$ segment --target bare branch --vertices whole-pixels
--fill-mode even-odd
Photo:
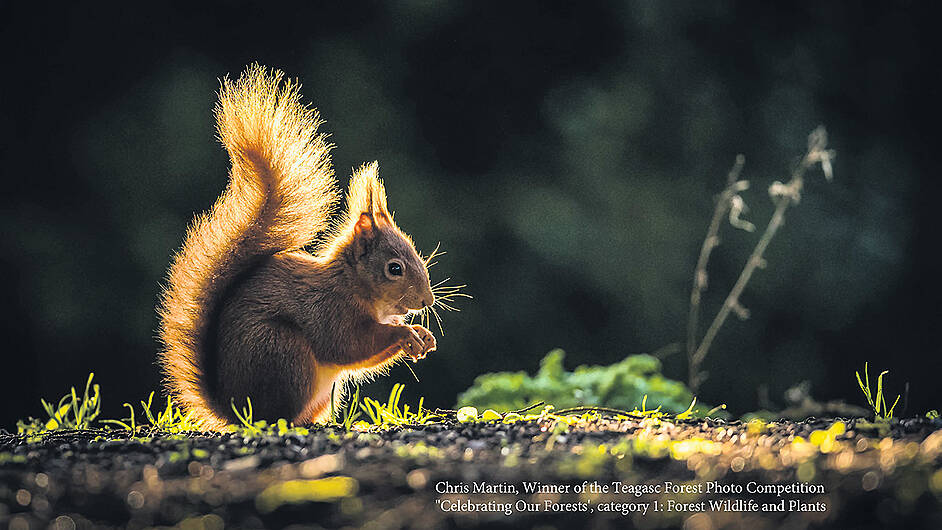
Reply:
[[[741,318],[748,318],[749,312],[739,301],[742,293],[756,269],[765,267],[764,253],[775,235],[784,222],[786,210],[800,200],[806,170],[818,162],[828,180],[833,177],[831,162],[835,155],[835,151],[826,149],[827,133],[823,126],[819,126],[809,135],[808,150],[793,172],[788,183],[774,182],[768,190],[776,208],[766,228],[746,262],[740,275],[699,344],[695,348],[699,314],[699,308],[702,291],[706,289],[706,266],[711,251],[715,244],[719,227],[719,221],[725,210],[732,207],[736,193],[730,191],[734,184],[732,174],[715,212],[697,264],[688,323],[688,338],[689,384],[694,393],[705,378],[705,373],[701,373],[700,366],[717,334],[731,312],[735,313]],[[734,169],[738,174],[737,165],[741,170],[741,154]]]
[[[745,162],[745,157],[740,153],[736,158],[733,166],[728,174],[726,187],[719,196],[707,234],[703,242],[694,274],[693,285],[691,293],[688,320],[687,347],[688,359],[692,360],[696,349],[701,298],[708,285],[707,265],[712,251],[719,243],[718,234],[723,218],[730,209],[732,198],[740,192],[748,188],[748,181],[740,181],[739,177]],[[691,388],[696,388],[694,377],[695,373],[692,369],[690,376]],[[691,369],[695,368],[690,361]]]

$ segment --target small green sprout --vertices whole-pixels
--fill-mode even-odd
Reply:
[[[155,417],[151,409],[154,395],[153,390],[150,394],[147,402],[141,401],[142,408],[151,427],[161,430],[175,433],[199,430],[200,426],[192,411],[184,414],[181,408],[173,405],[171,397],[167,396],[166,406],[163,411],[158,411]],[[133,410],[132,412],[132,422],[133,420]]]
[[[360,399],[360,386],[357,385],[351,400],[345,410],[344,417],[342,423],[343,428],[346,432],[350,431],[353,424],[362,414],[358,406]]]
[[[129,418],[125,418],[121,420],[107,419],[100,420],[101,423],[115,425],[132,433],[137,433],[137,427],[134,408],[130,403],[124,402],[123,406],[128,408],[130,413]],[[128,421],[121,421],[126,420]]]
[[[74,387],[72,387],[70,392],[62,397],[55,406],[41,398],[41,403],[49,418],[46,422],[31,418],[28,422],[21,420],[17,422],[18,432],[22,434],[41,434],[45,432],[61,429],[89,429],[99,415],[101,406],[100,389],[98,384],[91,385],[95,373],[90,373],[86,382],[83,395],[80,399]]]
[[[115,425],[136,435],[139,430],[146,429],[174,433],[199,431],[203,428],[201,423],[195,416],[193,412],[184,413],[181,407],[174,405],[171,397],[167,395],[167,403],[163,410],[158,410],[156,415],[153,411],[153,400],[155,392],[151,391],[147,401],[140,401],[146,423],[137,424],[134,406],[128,403],[123,404],[129,411],[129,417],[121,420],[108,419],[100,420],[101,423]]]
[[[634,409],[633,414],[645,416],[659,417],[664,415],[660,412],[662,407],[660,404],[656,409],[650,410],[646,410],[646,402],[648,397],[646,393],[642,399],[641,409],[640,411],[636,408]]]
[[[359,405],[360,409],[366,413],[374,426],[397,425],[409,425],[424,424],[441,417],[424,408],[424,397],[419,400],[417,412],[411,412],[408,404],[404,404],[400,410],[399,404],[404,385],[396,382],[391,391],[387,403],[383,404],[367,396]]]
[[[287,434],[296,434],[304,436],[309,434],[309,429],[302,427],[297,427],[284,418],[281,418],[271,423],[265,420],[255,420],[252,402],[250,398],[246,397],[246,406],[239,409],[235,404],[233,399],[230,403],[233,411],[239,421],[239,424],[229,426],[229,431],[238,433],[244,437],[269,436],[283,436]]]
[[[868,363],[865,361],[864,375],[864,379],[862,380],[859,372],[855,372],[858,383],[874,414],[875,421],[887,421],[893,418],[893,412],[901,396],[898,395],[892,406],[888,408],[886,404],[883,389],[883,376],[890,372],[886,370],[878,374],[877,383],[876,396],[872,394],[870,387],[868,369]]]
[[[705,417],[710,417],[714,414],[722,410],[726,410],[728,406],[724,403],[723,403],[709,410],[704,416]]]
[[[693,409],[698,399],[694,396],[688,408],[684,411],[676,415],[675,418],[679,420],[682,420],[691,418],[693,413]]]
[[[264,434],[262,430],[267,426],[267,422],[261,421],[255,423],[253,416],[253,409],[251,399],[246,396],[247,406],[242,408],[241,412],[236,406],[233,399],[230,400],[232,408],[241,425],[236,427],[247,436],[256,436]]]

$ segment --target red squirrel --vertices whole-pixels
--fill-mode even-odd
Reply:
[[[410,237],[397,227],[387,207],[385,190],[375,162],[361,166],[352,176],[346,199],[346,213],[329,222],[340,194],[335,183],[325,135],[316,133],[321,121],[316,110],[301,105],[298,84],[283,78],[283,73],[252,64],[236,82],[223,78],[215,111],[218,135],[232,160],[228,185],[211,210],[197,217],[188,229],[182,249],[174,258],[159,305],[161,350],[159,358],[169,392],[186,412],[192,412],[206,428],[218,429],[236,421],[231,405],[251,399],[256,418],[285,418],[299,424],[326,420],[331,408],[332,388],[342,389],[345,380],[380,372],[405,355],[417,361],[436,348],[436,338],[423,326],[406,324],[407,315],[435,304],[425,261],[418,254]],[[303,250],[313,245],[314,253]]]

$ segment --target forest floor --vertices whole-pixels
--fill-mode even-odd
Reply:
[[[130,437],[126,430],[55,431],[33,438],[0,432],[0,526],[12,528],[76,528],[177,526],[183,528],[281,528],[285,527],[458,528],[481,526],[527,527],[750,528],[942,528],[942,420],[919,418],[876,424],[861,420],[810,419],[800,422],[726,422],[719,420],[614,419],[595,416],[567,423],[552,419],[511,422],[446,422],[362,432],[314,426],[305,434],[264,435],[188,433]]]

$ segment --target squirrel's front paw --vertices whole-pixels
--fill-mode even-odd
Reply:
[[[435,350],[437,343],[435,338],[429,330],[419,325],[410,325],[404,327],[408,330],[407,335],[403,342],[403,350],[405,354],[412,358],[413,362],[423,358],[430,352]]]

